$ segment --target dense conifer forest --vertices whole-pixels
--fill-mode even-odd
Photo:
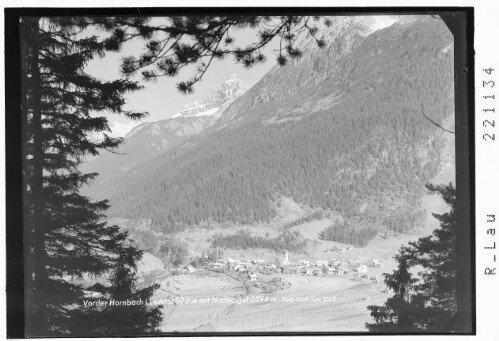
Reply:
[[[344,243],[349,244],[356,246],[362,247],[366,246],[368,242],[374,238],[377,234],[377,229],[363,228],[359,230],[352,229],[346,224],[332,224],[322,231],[319,235],[319,239],[327,241],[332,241]]]
[[[118,180],[127,187],[115,185],[111,193],[112,216],[128,218],[151,218],[154,226],[164,231],[174,232],[209,221],[249,224],[268,221],[276,216],[276,205],[282,196],[291,197],[296,202],[321,210],[337,211],[347,220],[356,220],[359,228],[368,227],[373,221],[382,222],[388,229],[401,232],[419,224],[419,216],[415,209],[424,191],[424,186],[437,172],[440,166],[440,151],[442,147],[442,131],[424,118],[423,114],[440,123],[452,114],[453,93],[452,50],[452,37],[443,23],[426,18],[393,27],[361,39],[357,36],[349,52],[326,63],[325,55],[338,46],[333,44],[324,52],[318,52],[307,60],[270,73],[228,109],[218,124],[199,136],[191,137],[188,142],[129,172]],[[268,90],[268,98],[262,100],[259,95]],[[283,91],[276,82],[288,84]],[[400,222],[400,217],[407,215],[411,217]]]
[[[292,232],[286,231],[275,238],[267,238],[253,235],[248,231],[244,230],[240,230],[236,233],[231,235],[214,234],[212,244],[214,248],[220,247],[222,248],[241,249],[260,248],[269,249],[277,251],[287,250],[293,252],[299,252],[303,250],[306,242],[298,231]]]

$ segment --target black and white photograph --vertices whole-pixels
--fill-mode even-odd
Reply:
[[[15,229],[22,240],[22,265],[16,269],[22,277],[23,329],[25,338],[190,335],[374,334],[469,334],[474,332],[474,221],[470,183],[470,125],[473,107],[468,106],[473,63],[470,41],[470,9],[350,10],[332,8],[248,10],[215,8],[138,10],[109,8],[104,11],[49,9],[21,13],[17,24],[18,62],[19,106],[17,112],[5,112],[19,122],[19,200],[22,217]]]

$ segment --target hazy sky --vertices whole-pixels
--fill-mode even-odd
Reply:
[[[187,69],[180,73],[175,77],[160,77],[154,82],[143,82],[139,73],[131,79],[139,81],[146,88],[141,91],[127,95],[127,109],[139,111],[148,111],[151,115],[139,122],[150,122],[165,119],[174,114],[186,104],[197,100],[201,100],[212,90],[219,88],[223,82],[235,74],[250,87],[258,81],[276,64],[273,50],[277,47],[278,41],[276,40],[264,50],[267,60],[262,64],[257,65],[248,70],[236,63],[232,57],[227,57],[221,61],[214,61],[200,83],[195,84],[194,93],[187,95],[180,93],[176,88],[176,82],[188,79],[194,74]],[[87,72],[101,79],[112,80],[121,77],[119,70],[122,56],[139,56],[144,51],[144,41],[138,39],[125,44],[120,52],[107,53],[103,59],[96,58],[87,65]],[[118,115],[111,115],[109,119],[111,126],[116,132],[125,133],[138,123]],[[245,30],[233,35],[239,45],[246,46],[250,41],[254,41],[255,31]]]

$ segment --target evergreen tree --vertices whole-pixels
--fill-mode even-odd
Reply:
[[[87,324],[78,326],[75,334],[79,336],[89,336],[96,335],[109,337],[114,336],[146,335],[157,332],[157,327],[161,321],[162,315],[159,310],[163,306],[158,306],[152,309],[147,306],[155,290],[159,289],[160,285],[158,284],[139,289],[136,286],[137,277],[136,274],[136,264],[141,259],[143,251],[128,247],[122,248],[116,261],[116,267],[109,279],[109,283],[106,287],[100,283],[96,284],[89,289],[103,294],[98,300],[105,300],[109,304],[101,309],[97,310],[91,308],[81,311],[82,320],[87,321]],[[91,330],[88,330],[87,325],[93,326]]]
[[[398,263],[398,269],[390,275],[386,275],[385,282],[394,292],[394,296],[390,298],[381,306],[369,306],[368,308],[376,322],[366,324],[370,331],[387,333],[394,332],[450,332],[460,330],[456,320],[457,308],[457,238],[455,214],[456,194],[455,188],[451,184],[438,186],[426,185],[431,193],[439,193],[451,208],[448,213],[440,214],[433,214],[441,223],[440,228],[434,230],[432,235],[421,238],[400,249],[399,253],[395,258]],[[415,275],[414,269],[423,269]]]
[[[208,63],[201,62],[193,79],[179,84],[179,90],[186,92],[192,91],[192,85],[200,80],[212,60],[229,54],[248,67],[265,59],[260,50],[277,35],[289,42],[280,51],[279,62],[283,65],[289,57],[298,57],[301,53],[291,45],[296,38],[292,31],[298,27],[307,28],[308,19],[304,21],[302,17],[281,17],[279,25],[259,32],[260,41],[245,49],[237,47],[219,50],[220,43],[230,46],[233,40],[229,35],[229,29],[254,27],[271,22],[271,17],[181,17],[167,18],[170,25],[153,26],[147,17],[72,17],[24,18],[20,23],[22,52],[24,168],[25,249],[26,253],[27,332],[31,336],[65,335],[80,330],[78,326],[85,325],[86,333],[105,333],[94,317],[106,311],[82,311],[81,304],[91,290],[83,284],[88,276],[112,276],[111,287],[102,284],[91,287],[100,290],[99,297],[109,296],[119,272],[127,279],[129,287],[133,288],[134,266],[128,262],[129,270],[123,272],[123,254],[135,252],[127,242],[127,234],[120,232],[119,226],[108,226],[101,221],[108,206],[107,200],[95,202],[79,194],[80,188],[96,177],[96,173],[83,174],[77,169],[83,157],[116,148],[122,140],[103,134],[101,139],[91,139],[89,135],[109,131],[108,120],[95,114],[101,112],[123,114],[132,119],[142,118],[145,113],[130,112],[123,110],[125,93],[140,90],[140,85],[127,79],[103,82],[85,73],[85,65],[96,56],[102,57],[107,51],[118,51],[125,41],[138,37],[146,38],[148,52],[138,59],[125,59],[122,71],[128,74],[154,64],[164,75],[175,76],[181,68],[208,58]],[[155,329],[160,311],[156,309],[147,316],[152,320],[138,327],[142,333]],[[84,35],[88,28],[105,30],[112,33],[105,40],[92,35]],[[143,70],[143,76],[148,79],[158,76],[153,70]],[[161,40],[154,40],[154,32],[166,34]],[[196,40],[192,46],[184,42],[183,38]],[[173,58],[165,58],[165,52],[173,52]],[[134,324],[128,324],[127,332],[132,333]],[[140,295],[151,295],[153,287]],[[308,29],[309,33],[315,36],[316,30]],[[324,45],[318,38],[318,45]]]
[[[102,56],[106,51],[119,49],[119,43],[109,39],[99,40],[94,35],[85,36],[83,32],[92,26],[106,27],[106,18],[92,19],[80,17],[53,18],[23,18],[20,23],[22,46],[23,115],[24,173],[26,282],[26,324],[27,334],[32,337],[70,335],[83,326],[89,335],[100,331],[91,323],[102,311],[96,308],[90,313],[83,313],[83,300],[89,297],[90,290],[85,283],[92,277],[99,277],[104,283],[110,276],[113,290],[119,290],[117,276],[125,275],[122,281],[132,287],[135,269],[133,264],[140,252],[128,245],[126,233],[121,232],[119,226],[107,226],[102,220],[108,206],[107,201],[93,201],[79,194],[79,189],[94,178],[96,173],[82,174],[78,169],[81,159],[87,155],[97,155],[100,149],[114,149],[121,140],[103,134],[103,138],[91,139],[88,135],[109,130],[107,119],[96,115],[101,112],[123,114],[134,119],[143,117],[144,113],[127,112],[123,109],[125,93],[141,89],[137,83],[122,79],[109,82],[103,82],[85,73],[84,68],[89,61],[96,56]],[[160,313],[159,309],[153,309],[142,317],[149,321],[148,326],[143,332],[155,330]],[[97,294],[104,298],[110,290],[105,283],[98,287],[107,289]],[[124,255],[128,255],[126,262],[131,269],[127,272],[122,272]],[[151,296],[153,287],[140,293]],[[135,311],[140,316],[144,311]]]

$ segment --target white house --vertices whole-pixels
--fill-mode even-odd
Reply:
[[[300,260],[300,262],[299,260],[300,264],[305,265],[303,266],[309,267],[311,266],[311,262],[308,260]]]
[[[338,271],[336,268],[330,267],[328,268],[327,269],[327,273],[330,274],[337,274],[337,270]]]
[[[263,259],[255,259],[251,261],[255,264],[265,264],[266,261]]]
[[[323,273],[323,269],[319,267],[315,268],[313,268],[313,274],[316,276],[322,275]]]
[[[233,269],[235,271],[242,272],[246,271],[246,267],[245,266],[241,264],[237,264]]]
[[[213,268],[218,269],[222,268],[224,265],[224,264],[219,262],[215,262],[212,264]]]
[[[338,259],[331,259],[329,263],[330,266],[334,266],[335,267],[340,265],[341,263],[342,262]]]
[[[328,261],[326,260],[317,260],[316,262],[316,266],[319,267],[329,266],[328,265]]]
[[[251,282],[253,282],[257,281],[257,275],[253,273],[250,273],[248,276]]]
[[[362,274],[367,273],[368,270],[366,266],[365,265],[362,265],[358,266],[356,269],[355,267],[355,271]]]
[[[188,273],[192,273],[196,271],[197,271],[197,269],[191,265],[186,265],[188,266],[184,267],[185,271],[186,269]]]

